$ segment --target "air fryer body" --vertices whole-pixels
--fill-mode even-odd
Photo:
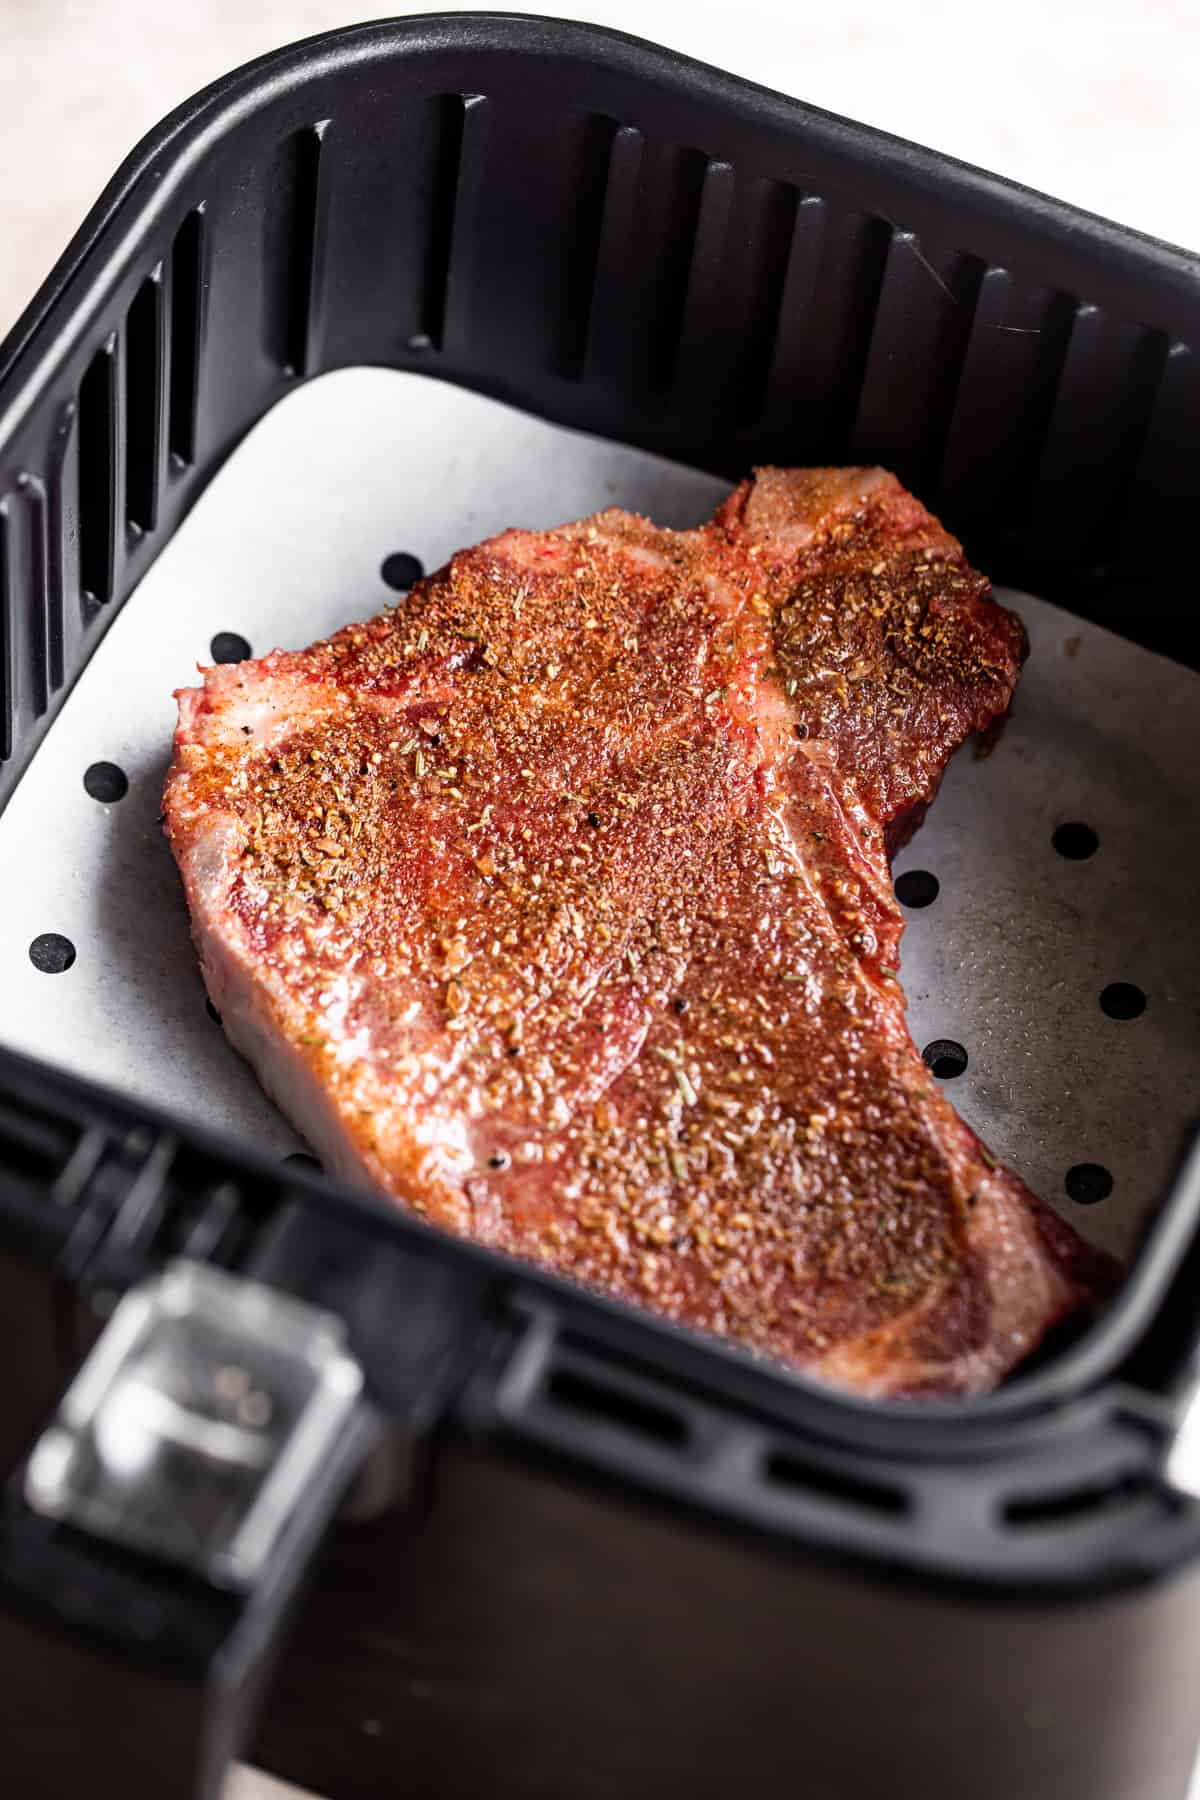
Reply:
[[[1099,1327],[987,1402],[885,1407],[842,1399],[471,1247],[0,1046],[0,1347],[12,1387],[0,1412],[7,1500],[0,1512],[0,1718],[13,1793],[76,1800],[118,1765],[121,1800],[213,1800],[235,1751],[337,1800],[405,1793],[437,1800],[708,1800],[774,1788],[829,1800],[1183,1800],[1199,1734],[1193,1645],[1200,1640],[1200,1505],[1168,1469],[1193,1394],[1200,1162],[1166,1195],[1125,1288]],[[113,617],[243,435],[303,378],[371,362],[436,375],[563,424],[739,477],[754,462],[883,461],[917,490],[991,572],[1193,667],[1194,522],[1200,497],[1200,271],[1188,255],[623,37],[545,20],[460,15],[364,27],[299,46],[237,73],[180,111],[127,164],[0,353],[0,806],[10,798]],[[395,1453],[395,1500],[373,1524],[334,1528],[304,1598],[301,1579],[339,1499],[332,1478],[301,1505],[267,1581],[239,1595],[32,1515],[21,1480],[29,1447],[114,1300],[178,1256],[282,1289],[343,1319],[370,1398],[365,1422]]]
[[[371,1800],[394,1787],[425,1800],[472,1800],[484,1793],[524,1800],[644,1800],[666,1795],[721,1800],[735,1793],[797,1793],[809,1800],[1044,1800],[1183,1800],[1197,1738],[1194,1648],[1200,1628],[1200,1586],[1194,1573],[1116,1598],[1015,1601],[1003,1591],[951,1593],[727,1536],[521,1464],[495,1462],[464,1441],[444,1453],[431,1515],[414,1535],[388,1529],[344,1537],[333,1546],[277,1680],[252,1754],[267,1767],[342,1800]]]

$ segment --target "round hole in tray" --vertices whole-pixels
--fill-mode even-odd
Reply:
[[[906,871],[897,877],[894,885],[897,898],[908,909],[919,909],[929,906],[937,898],[940,888],[938,878],[929,871],[917,869]]]
[[[283,1159],[284,1165],[306,1168],[318,1173],[322,1172],[321,1165],[317,1158],[306,1152],[298,1151],[287,1155]]]
[[[214,662],[220,664],[235,664],[251,657],[251,646],[242,635],[232,632],[219,632],[211,639],[210,650]]]
[[[922,1052],[923,1060],[939,1080],[955,1079],[964,1072],[968,1064],[968,1054],[964,1046],[957,1041],[943,1038],[934,1040],[927,1044]]]
[[[1117,1020],[1132,1020],[1145,1011],[1147,1002],[1144,992],[1135,984],[1124,982],[1114,982],[1109,984],[1100,992],[1099,1003],[1102,1011],[1110,1018]]]
[[[1071,821],[1059,825],[1052,834],[1053,847],[1062,856],[1070,860],[1085,860],[1094,855],[1099,846],[1099,839],[1095,830],[1083,822]]]
[[[89,765],[84,775],[84,787],[89,796],[101,803],[112,804],[121,800],[128,791],[128,778],[118,765],[104,760]]]
[[[49,974],[58,974],[70,969],[76,959],[76,949],[70,939],[59,933],[49,932],[38,935],[29,946],[30,960],[39,971]]]
[[[1111,1194],[1114,1183],[1110,1171],[1102,1165],[1093,1163],[1081,1163],[1071,1167],[1066,1173],[1064,1184],[1068,1196],[1078,1204],[1095,1204],[1105,1199]]]
[[[381,564],[381,575],[384,582],[393,589],[400,592],[408,592],[424,575],[423,565],[419,558],[408,552],[399,551],[389,554]]]
[[[205,1008],[209,1018],[216,1024],[220,1026],[222,1022],[220,1014],[210,998],[206,996],[205,1003]]]

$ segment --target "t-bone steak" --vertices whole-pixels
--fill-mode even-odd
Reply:
[[[617,510],[546,532],[511,530],[460,554],[391,610],[305,649],[205,671],[203,687],[183,690],[165,809],[207,985],[230,1038],[331,1172],[369,1183],[434,1223],[869,1395],[974,1392],[993,1386],[1060,1318],[1109,1289],[1114,1271],[984,1149],[925,1066],[907,1030],[888,851],[919,821],[955,748],[1007,710],[1024,652],[1023,630],[935,519],[883,470],[759,470],[698,530],[672,531]]]

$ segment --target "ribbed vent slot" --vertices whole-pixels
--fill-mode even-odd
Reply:
[[[614,141],[600,246],[587,373],[621,391],[659,400],[671,394],[679,358],[682,327],[694,257],[709,160],[698,150],[643,139],[638,131],[623,127]],[[721,189],[727,177],[727,165],[715,176],[717,208],[725,203]]]
[[[422,307],[422,331],[430,346],[438,350],[443,346],[459,184],[462,161],[467,99],[460,95],[442,97],[437,104],[436,139],[437,144],[426,270],[426,281]]]
[[[893,228],[878,297],[850,454],[852,462],[882,463],[927,496],[941,458],[983,270],[979,260],[939,250],[907,231]]]
[[[50,686],[56,691],[64,684],[68,631],[77,639],[79,627],[86,624],[100,603],[84,596],[79,561],[82,548],[82,528],[79,522],[79,405],[62,410],[49,448],[46,469],[47,636]]]
[[[674,378],[673,406],[681,412],[702,412],[724,422],[754,422],[761,414],[783,297],[800,196],[795,189],[765,180],[740,181],[730,163],[710,162],[704,180]]]
[[[774,453],[793,461],[836,461],[847,456],[859,403],[879,295],[893,231],[886,221],[857,213],[835,214],[821,201],[804,200],[798,207],[765,413]]]
[[[709,162],[699,151],[663,145],[657,152],[657,177],[643,196],[645,247],[658,250],[652,259],[658,278],[647,282],[651,324],[644,373],[646,387],[655,394],[668,392],[673,377]],[[717,179],[723,189],[733,173],[722,165]],[[718,194],[717,207],[723,211],[727,203],[726,193]]]
[[[11,544],[9,523],[6,506],[0,508],[0,761],[7,760],[12,754],[14,743],[14,722],[15,700],[13,674],[13,632],[14,584],[11,572]]]
[[[849,1504],[882,1513],[900,1515],[909,1510],[909,1499],[903,1489],[868,1479],[861,1474],[799,1457],[789,1451],[769,1452],[763,1466],[764,1476],[769,1483],[796,1493],[831,1501],[839,1505]]]
[[[126,523],[143,532],[153,531],[157,522],[161,457],[161,421],[165,355],[162,281],[157,273],[142,283],[128,312],[126,327]]]
[[[757,183],[748,207],[748,233],[734,248],[734,255],[750,277],[736,340],[741,352],[737,383],[737,419],[744,424],[754,423],[764,412],[802,198],[796,189],[777,183]]]
[[[961,531],[977,520],[985,526],[1002,520],[1011,529],[1027,516],[1030,493],[1061,375],[1074,308],[1070,297],[1045,288],[1018,288],[1008,270],[992,267],[982,276],[942,459],[940,498],[952,523]]]
[[[1098,306],[1082,305],[1077,308],[1037,478],[1034,517],[1034,542],[1037,553],[1052,563],[1075,564],[1103,555],[1113,544],[1130,479],[1142,449],[1154,399],[1161,379],[1168,345],[1161,335],[1107,316]]]
[[[794,396],[802,395],[810,381],[809,368],[812,351],[809,321],[814,308],[828,216],[827,201],[815,195],[800,195],[795,207],[774,327],[774,338],[768,352],[768,370],[760,410],[784,446],[784,455],[790,454],[791,439],[787,435],[795,410]]]
[[[1163,354],[1160,377],[1149,406],[1143,443],[1132,478],[1132,495],[1123,535],[1137,534],[1131,546],[1140,560],[1159,549],[1150,539],[1155,522],[1160,531],[1172,536],[1176,530],[1189,537],[1194,535],[1195,509],[1200,503],[1200,461],[1190,449],[1196,420],[1200,415],[1200,356],[1191,345],[1176,342]]]
[[[1200,667],[1195,647],[1179,635],[1178,569],[1190,565],[1195,537],[1195,521],[1200,510],[1200,463],[1193,451],[1196,418],[1200,417],[1200,357],[1190,345],[1175,342],[1165,356],[1159,385],[1150,408],[1143,448],[1131,479],[1127,503],[1116,526],[1118,533],[1109,587],[1118,614],[1113,623],[1128,630],[1128,592],[1136,593],[1136,616],[1139,640]]]
[[[1068,1524],[1084,1518],[1110,1513],[1156,1496],[1166,1498],[1146,1473],[1134,1472],[1124,1476],[1106,1476],[1065,1489],[1035,1494],[1012,1496],[1003,1506],[1003,1517],[1006,1523],[1017,1528],[1031,1528]]]
[[[35,1111],[25,1104],[18,1105],[0,1100],[0,1173],[41,1180],[55,1178],[70,1158],[78,1135],[72,1128],[49,1116]]]
[[[611,149],[598,248],[585,365],[586,373],[606,377],[628,361],[628,332],[624,312],[631,303],[632,275],[630,253],[645,144],[641,131],[625,125],[616,132]]]
[[[170,1241],[161,1243],[158,1247],[163,1254],[179,1254],[206,1261],[233,1261],[233,1245],[249,1234],[251,1220],[240,1218],[239,1191],[232,1182],[217,1183],[202,1193],[196,1207],[180,1219],[177,1208],[168,1214],[168,1223],[172,1228]]]
[[[289,374],[304,375],[310,370],[317,259],[321,159],[325,125],[300,129],[283,142],[267,171],[263,220],[264,346],[270,358]]]
[[[31,694],[35,716],[44,716],[49,704],[51,656],[56,642],[61,664],[61,619],[54,619],[50,598],[45,492],[39,482],[28,478],[21,483],[25,504],[30,607],[28,611],[28,662]]]
[[[572,197],[573,216],[566,237],[561,314],[564,321],[560,355],[561,373],[576,379],[583,374],[589,340],[603,225],[617,126],[614,120],[596,114],[586,118],[578,141],[575,167],[567,189]]]
[[[1100,537],[1095,549],[1102,556],[1114,555],[1121,542],[1123,521],[1131,501],[1138,474],[1149,439],[1157,402],[1165,378],[1170,352],[1169,340],[1164,332],[1146,331],[1133,350],[1129,384],[1123,409],[1123,420],[1110,462],[1113,480],[1111,505],[1103,511]]]
[[[735,341],[729,303],[730,262],[727,253],[736,182],[735,170],[729,162],[707,162],[702,178],[688,268],[680,301],[680,320],[674,335],[664,342],[664,362],[669,368],[673,407],[684,411],[720,414],[729,405],[734,363],[732,348]]]
[[[545,1390],[546,1399],[559,1408],[637,1436],[651,1439],[666,1447],[681,1447],[688,1441],[687,1419],[671,1408],[623,1386],[608,1382],[571,1367],[555,1368],[548,1377]]]
[[[171,256],[171,365],[169,419],[169,446],[173,455],[186,465],[194,461],[200,343],[204,220],[198,208],[187,216],[176,235]]]
[[[325,135],[317,193],[313,307],[309,335],[310,368],[423,357],[452,341],[477,360],[493,317],[491,286],[473,287],[480,223],[500,231],[515,206],[494,207],[481,219],[478,200],[489,178],[504,190],[521,163],[488,156],[494,108],[476,94],[427,95],[398,105],[391,91],[378,86],[362,96],[345,134],[337,120]],[[546,238],[560,261],[567,253],[559,218]],[[542,361],[560,355],[560,338],[541,336]],[[478,293],[479,309],[464,317],[473,293]],[[571,141],[560,147],[569,156]]]
[[[112,339],[93,357],[80,388],[78,422],[79,469],[79,582],[85,594],[100,604],[110,602],[113,594],[117,473],[116,342]]]
[[[1200,357],[1192,346],[1178,342],[1170,345],[1163,357],[1159,382],[1148,410],[1144,439],[1132,482],[1137,504],[1174,510],[1200,501],[1200,461],[1189,450],[1189,434],[1200,411]],[[1169,517],[1159,521],[1167,527],[1176,522]],[[1194,521],[1190,517],[1186,522],[1190,534]]]

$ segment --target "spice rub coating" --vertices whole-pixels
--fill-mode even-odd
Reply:
[[[924,1065],[906,1028],[888,848],[923,814],[957,745],[1006,712],[1025,650],[1022,630],[933,517],[883,470],[760,470],[702,528],[678,533],[616,510],[545,533],[512,530],[460,554],[392,610],[303,650],[205,671],[203,687],[184,690],[165,810],[208,986],[232,1040],[331,1170],[371,1182],[426,1219],[855,1390],[880,1395],[981,1391],[994,1384],[1067,1312],[1111,1286],[1112,1272],[983,1149]]]

